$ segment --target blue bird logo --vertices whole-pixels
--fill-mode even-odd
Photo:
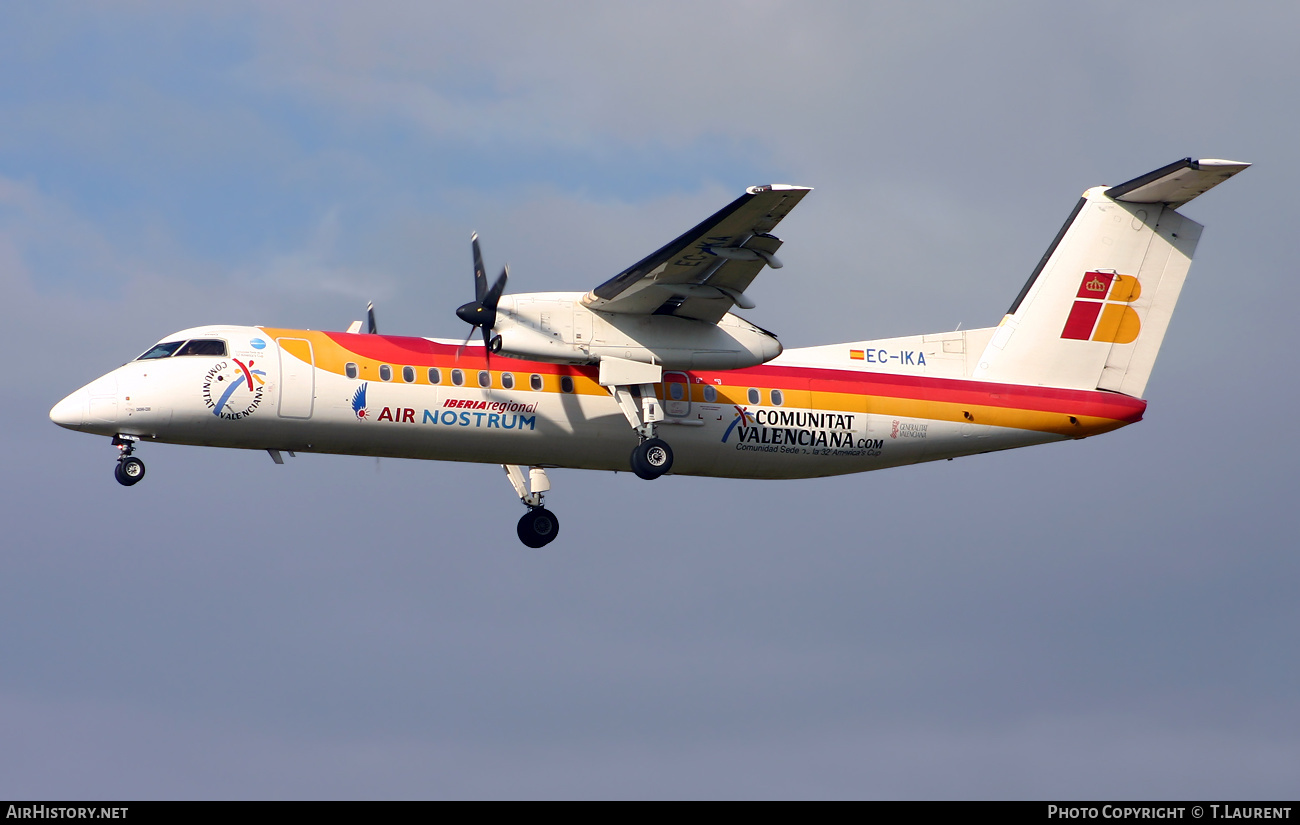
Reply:
[[[366,408],[366,396],[368,384],[363,382],[353,395],[351,403],[352,408],[358,419],[364,420],[367,416],[368,412]]]

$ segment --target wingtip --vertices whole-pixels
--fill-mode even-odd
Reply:
[[[1253,163],[1232,160],[1211,158],[1196,159],[1194,162],[1199,168],[1212,167],[1233,167],[1243,169],[1250,167]]]

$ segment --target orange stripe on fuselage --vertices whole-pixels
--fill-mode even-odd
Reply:
[[[1141,420],[1147,402],[1116,393],[981,382],[966,380],[827,368],[766,365],[730,371],[683,371],[689,378],[692,403],[771,407],[771,389],[782,390],[784,408],[866,413],[891,417],[963,422],[1054,433],[1076,437],[1099,434]],[[358,380],[381,382],[378,368],[384,363],[394,368],[393,383],[398,385],[401,366],[416,367],[415,384],[429,385],[428,368],[464,370],[468,376],[462,389],[480,389],[471,373],[489,369],[492,389],[501,390],[501,373],[542,375],[543,389],[535,392],[522,380],[508,393],[559,393],[561,376],[573,378],[575,395],[608,395],[598,383],[598,367],[561,365],[500,357],[488,361],[481,347],[466,348],[458,358],[458,346],[433,342],[422,338],[264,328],[268,336],[304,338],[312,342],[316,368],[344,376],[346,363],[358,364]],[[749,388],[759,389],[762,403],[753,406],[747,398]],[[717,401],[704,402],[704,386],[714,386]],[[442,386],[453,387],[443,375]]]

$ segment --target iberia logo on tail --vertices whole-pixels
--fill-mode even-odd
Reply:
[[[1126,344],[1135,341],[1141,329],[1140,317],[1130,305],[1140,297],[1141,287],[1136,277],[1109,272],[1089,271],[1085,273],[1061,336],[1064,339],[1085,340]]]

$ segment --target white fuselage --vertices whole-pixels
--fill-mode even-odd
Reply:
[[[184,355],[132,361],[70,395],[50,412],[57,424],[86,432],[176,444],[626,471],[629,453],[639,440],[614,399],[596,380],[597,367],[564,365],[497,356],[486,361],[484,347],[469,347],[458,357],[456,344],[432,339],[244,327],[208,327],[180,332],[166,340],[209,338],[227,343],[226,355]],[[836,475],[1087,436],[1139,420],[1143,402],[1111,394],[989,384],[964,379],[967,359],[951,357],[970,333],[955,333],[943,340],[897,339],[789,351],[771,362],[744,370],[667,370],[656,390],[665,413],[658,432],[675,450],[673,473],[744,478],[791,478]]]

